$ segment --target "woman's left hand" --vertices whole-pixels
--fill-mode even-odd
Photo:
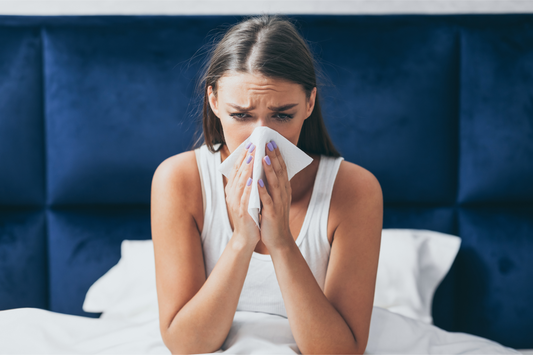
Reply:
[[[285,246],[289,243],[294,241],[290,230],[289,221],[289,215],[292,196],[291,186],[288,177],[286,166],[277,146],[269,142],[265,148],[266,154],[262,162],[267,182],[260,181],[258,188],[260,198],[262,202],[261,219],[261,239],[269,251]],[[264,182],[262,187],[261,182]]]

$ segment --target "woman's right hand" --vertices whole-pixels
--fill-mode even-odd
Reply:
[[[251,245],[255,246],[260,239],[260,231],[248,212],[248,204],[251,191],[253,160],[255,157],[255,148],[253,144],[249,148],[244,150],[241,156],[237,161],[230,174],[225,188],[226,200],[230,216],[233,223],[233,238],[247,245]]]

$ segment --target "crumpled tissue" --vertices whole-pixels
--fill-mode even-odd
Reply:
[[[258,189],[258,180],[261,179],[266,182],[262,161],[266,154],[265,149],[266,144],[272,140],[276,143],[287,168],[288,180],[292,179],[292,177],[310,164],[314,160],[292,143],[276,131],[267,127],[257,127],[248,138],[228,156],[220,166],[219,170],[224,176],[229,177],[231,170],[247,145],[250,142],[256,146],[253,164],[252,187],[247,211],[260,229],[259,215],[261,208],[261,202]]]

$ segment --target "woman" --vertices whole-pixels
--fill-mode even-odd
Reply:
[[[201,148],[173,156],[161,163],[154,175],[152,187],[152,237],[154,242],[161,335],[171,353],[206,353],[218,350],[229,333],[236,310],[260,311],[287,317],[295,340],[301,353],[363,353],[367,345],[377,269],[382,222],[382,196],[379,184],[373,175],[361,167],[342,160],[327,135],[320,111],[313,59],[306,44],[289,21],[279,17],[267,15],[248,19],[232,27],[214,49],[204,79],[203,133],[205,144]],[[259,126],[266,126],[278,132],[313,158],[313,162],[289,181],[283,159],[275,142],[270,142],[264,147],[251,146],[242,154],[228,179],[218,172],[218,166]],[[260,231],[246,210],[251,188],[252,161],[258,148],[267,152],[263,164],[267,180],[258,182],[262,205]]]

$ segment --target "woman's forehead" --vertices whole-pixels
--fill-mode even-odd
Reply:
[[[221,94],[225,97],[236,96],[260,96],[264,95],[283,96],[291,96],[295,97],[305,94],[301,85],[282,79],[272,78],[261,75],[245,73],[233,73],[222,76],[219,80],[218,84],[219,94]]]

